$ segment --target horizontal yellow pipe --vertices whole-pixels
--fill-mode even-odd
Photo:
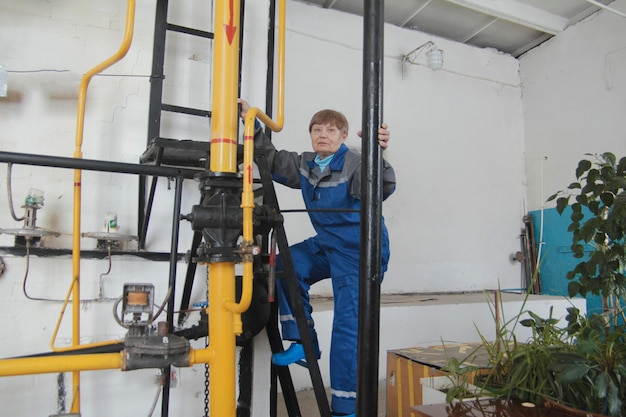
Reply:
[[[121,370],[125,370],[125,360],[124,362],[125,351],[114,353],[96,354],[59,355],[49,356],[7,359],[0,360],[0,377],[54,373],[87,371],[117,369]],[[200,349],[190,349],[189,358],[189,366],[200,364],[211,364],[215,358],[215,351],[210,347]]]
[[[189,366],[193,366],[199,364],[209,364],[209,365],[213,363],[215,359],[215,350],[210,346],[203,349],[195,349],[191,348],[189,355]]]
[[[9,376],[56,373],[75,371],[87,371],[113,369],[123,369],[123,352],[106,354],[49,356],[43,357],[7,359],[0,361],[0,376]]]

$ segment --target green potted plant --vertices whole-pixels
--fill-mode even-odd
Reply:
[[[458,389],[449,391],[448,402],[459,399],[456,395],[463,392],[462,385],[468,382],[468,375],[477,369],[463,363],[473,364],[477,355],[488,355],[489,368],[485,374],[473,376],[473,384],[482,388],[481,397],[490,396],[564,409],[571,415],[577,410],[584,416],[626,416],[626,405],[622,401],[626,396],[626,328],[623,324],[614,326],[607,336],[603,314],[584,316],[574,307],[569,307],[565,325],[560,325],[561,321],[553,317],[543,318],[523,308],[515,317],[499,326],[496,339],[488,342],[481,333],[482,344],[465,358],[459,362],[452,360],[444,369],[454,376]],[[527,340],[518,341],[515,329],[518,324],[531,329],[531,335]]]
[[[575,258],[582,259],[565,277],[571,281],[568,285],[568,292],[571,298],[577,295],[585,297],[590,293],[601,297],[603,313],[607,313],[612,310],[611,316],[615,319],[622,313],[620,302],[626,292],[626,278],[624,274],[624,264],[626,237],[626,156],[617,162],[614,154],[608,152],[600,154],[586,154],[589,158],[580,160],[575,172],[576,180],[566,188],[549,197],[548,201],[556,200],[556,211],[562,215],[567,207],[571,208],[569,231],[573,234],[571,247]],[[589,256],[585,256],[585,251],[589,251]]]

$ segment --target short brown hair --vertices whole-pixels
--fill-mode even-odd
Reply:
[[[345,116],[340,112],[333,110],[328,109],[324,109],[319,111],[313,115],[309,125],[309,133],[311,132],[312,126],[317,124],[322,125],[328,124],[333,125],[339,129],[343,133],[348,133],[349,128],[349,124]]]

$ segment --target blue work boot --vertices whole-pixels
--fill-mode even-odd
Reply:
[[[291,364],[297,363],[306,366],[305,355],[304,349],[302,344],[294,341],[288,349],[283,352],[277,353],[272,355],[272,364],[279,366],[287,366]],[[317,345],[315,346],[318,360],[322,356]]]

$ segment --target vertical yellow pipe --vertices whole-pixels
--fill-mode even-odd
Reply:
[[[235,389],[235,335],[242,331],[240,314],[248,308],[252,297],[252,266],[254,193],[252,188],[254,119],[258,116],[273,131],[282,131],[284,116],[284,55],[285,33],[285,0],[280,1],[278,56],[278,123],[272,120],[257,108],[251,109],[246,117],[244,135],[244,164],[242,202],[243,216],[243,241],[241,245],[244,271],[242,295],[239,303],[235,303],[235,272],[233,263],[209,263],[209,335],[212,358],[210,377],[210,393],[211,415],[234,417],[236,412]],[[239,0],[223,0],[217,2],[215,16],[213,103],[210,170],[214,172],[237,172],[237,154],[236,126],[238,118],[237,93],[239,66],[239,37],[238,33],[240,8]]]
[[[209,338],[211,347],[214,354],[214,359],[211,365],[209,381],[210,385],[210,416],[236,417],[236,398],[235,383],[236,363],[235,354],[236,350],[235,335],[233,331],[234,314],[224,307],[226,302],[235,300],[235,287],[234,282],[235,272],[234,263],[225,262],[209,264]]]
[[[127,0],[127,7],[125,33],[121,46],[115,54],[90,70],[82,78],[79,91],[77,117],[75,158],[82,158],[82,149],[86,96],[87,87],[92,77],[120,60],[127,52],[131,43],[134,25],[135,0]],[[73,319],[72,342],[73,346],[78,346],[80,342],[80,243],[81,221],[81,192],[82,170],[74,170],[74,194],[73,217],[72,258],[73,273],[72,286],[72,295],[73,303],[72,307]],[[73,375],[73,388],[74,396],[71,407],[71,413],[78,413],[80,409],[80,374],[77,370]]]
[[[243,214],[243,236],[242,249],[244,270],[242,296],[238,305],[227,305],[234,312],[241,313],[247,309],[251,300],[253,272],[252,267],[253,227],[254,194],[253,187],[254,131],[255,118],[259,117],[271,130],[277,132],[282,130],[284,121],[284,112],[285,32],[286,13],[285,0],[280,0],[279,10],[278,51],[277,65],[278,69],[277,92],[277,122],[271,119],[258,108],[252,108],[246,113],[244,132],[243,179],[242,204]]]
[[[240,0],[218,0],[215,7],[214,52],[213,58],[214,74],[212,100],[210,167],[213,172],[228,172],[233,173],[237,171],[237,137],[238,106],[237,102],[239,65],[239,50]]]
[[[210,165],[211,172],[237,173],[238,76],[239,72],[240,0],[218,0],[215,5],[214,49],[213,58],[214,73],[213,78]],[[211,262],[208,269],[209,305],[209,338],[214,358],[211,365],[210,380],[210,415],[224,417],[235,417],[236,412],[235,371],[236,373],[235,352],[234,313],[227,308],[227,303],[235,302],[235,262]]]

